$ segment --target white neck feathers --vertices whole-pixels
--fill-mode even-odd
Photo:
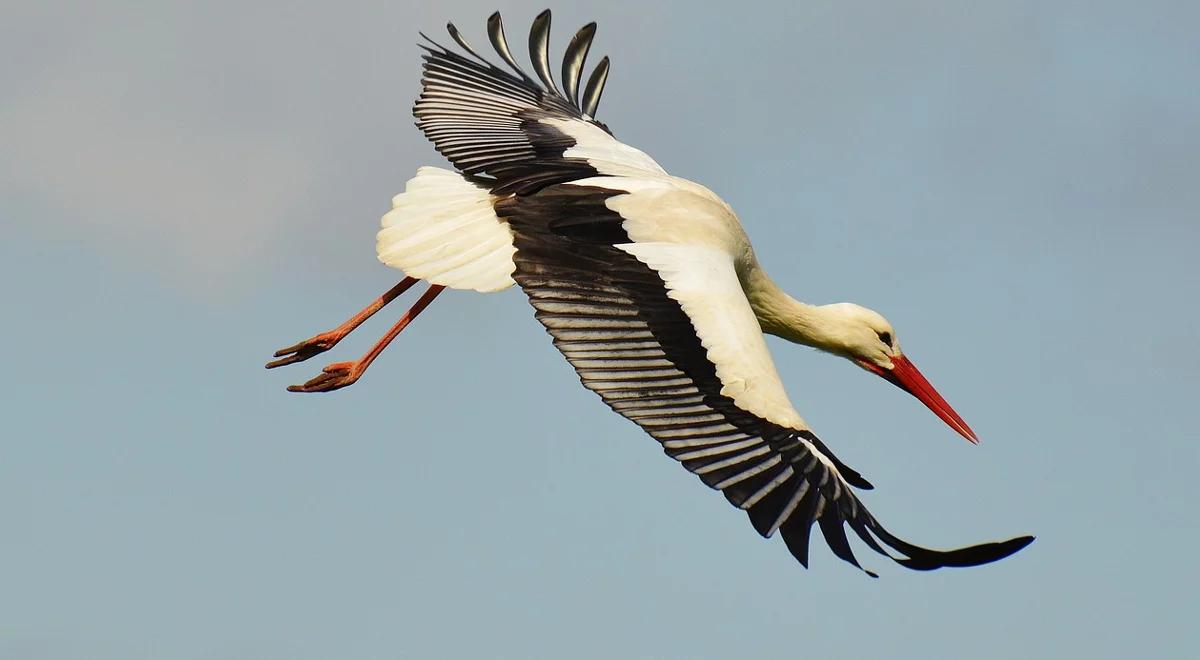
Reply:
[[[747,273],[743,285],[748,300],[764,332],[775,335],[792,342],[810,346],[839,355],[846,355],[847,338],[842,316],[828,306],[815,306],[796,300],[782,290],[768,277],[763,269],[755,264]]]

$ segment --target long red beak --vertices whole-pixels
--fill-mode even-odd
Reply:
[[[978,438],[966,423],[935,389],[911,361],[907,357],[901,356],[893,359],[893,369],[887,370],[861,360],[859,364],[913,395],[958,433],[972,443],[978,444]]]

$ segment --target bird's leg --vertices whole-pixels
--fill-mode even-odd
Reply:
[[[407,277],[359,312],[337,327],[300,342],[292,346],[276,351],[273,356],[280,359],[267,363],[266,368],[270,369],[304,361],[316,355],[329,350],[369,318],[420,280],[412,277]]]
[[[370,365],[395,337],[443,291],[445,287],[441,285],[432,285],[387,333],[364,355],[357,361],[331,363],[325,367],[320,374],[302,385],[294,385],[287,388],[290,392],[325,392],[343,388],[356,382]]]

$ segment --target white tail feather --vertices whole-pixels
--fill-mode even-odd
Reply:
[[[511,229],[493,213],[493,198],[486,189],[476,186],[457,172],[426,166],[418,169],[416,177],[408,181],[404,192],[393,199],[393,209],[382,217],[382,227],[377,237],[377,253],[380,261],[413,277],[451,288],[490,292],[502,290],[514,284],[513,240]]]

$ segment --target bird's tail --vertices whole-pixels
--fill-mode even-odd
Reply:
[[[484,292],[499,291],[514,284],[513,239],[509,226],[497,217],[493,208],[494,199],[486,187],[481,187],[457,172],[426,166],[418,169],[416,176],[408,181],[404,192],[393,198],[393,209],[382,217],[382,228],[377,235],[377,254],[380,261],[403,271],[413,277],[451,288],[468,289]]]

